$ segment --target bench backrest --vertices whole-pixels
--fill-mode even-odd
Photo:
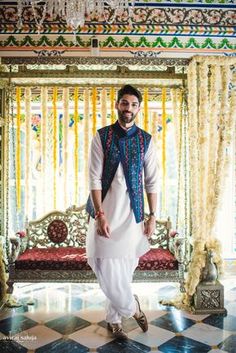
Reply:
[[[76,247],[85,247],[86,239],[86,235],[88,227],[88,215],[85,210],[85,206],[78,207],[72,206],[64,212],[58,211],[54,211],[47,214],[43,217],[37,220],[29,222],[26,228],[27,238],[27,247],[31,248],[35,247],[39,248],[58,247],[65,247],[69,246]],[[151,247],[156,247],[161,246],[168,249],[171,224],[169,219],[165,221],[158,220],[156,223],[156,229],[150,240]]]

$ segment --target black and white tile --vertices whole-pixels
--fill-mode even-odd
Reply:
[[[133,284],[133,289],[138,295],[149,322],[149,332],[143,333],[133,319],[123,320],[123,327],[129,338],[125,343],[114,339],[106,329],[105,314],[105,298],[97,284],[20,284],[15,286],[15,297],[23,305],[18,308],[4,308],[0,313],[0,352],[15,353],[68,353],[72,352],[79,353],[91,352],[110,353],[150,353],[236,353],[236,295],[235,278],[231,278],[222,280],[225,287],[225,306],[228,311],[228,316],[216,315],[196,315],[159,304],[160,299],[173,299],[178,293],[179,289],[177,284],[152,283],[148,284]]]

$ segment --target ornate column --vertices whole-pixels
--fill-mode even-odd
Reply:
[[[9,101],[10,93],[8,81],[0,80],[0,245],[3,245],[4,256],[10,257],[9,256],[8,227],[8,203],[9,181],[9,119]]]
[[[0,87],[0,236],[2,237],[4,234],[4,194],[4,152],[4,111],[4,89]]]

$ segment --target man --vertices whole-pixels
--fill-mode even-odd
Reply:
[[[157,162],[151,135],[136,126],[134,120],[139,111],[142,100],[141,93],[131,85],[125,85],[119,90],[116,105],[118,119],[115,124],[101,128],[93,139],[91,147],[89,172],[90,184],[90,196],[88,200],[87,207],[90,217],[87,239],[87,252],[88,262],[95,273],[101,288],[108,300],[106,320],[109,328],[115,338],[127,339],[127,334],[122,330],[121,317],[133,317],[144,332],[148,330],[148,325],[146,317],[142,311],[137,296],[132,294],[131,285],[133,273],[138,264],[138,258],[149,250],[149,244],[148,240],[155,228],[155,215],[157,199]],[[144,224],[143,177],[150,211],[148,220]]]

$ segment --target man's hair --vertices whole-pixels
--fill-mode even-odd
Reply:
[[[142,95],[140,91],[134,87],[130,85],[125,85],[118,90],[117,97],[117,101],[119,102],[122,97],[127,94],[136,96],[139,102],[140,105],[142,101]]]

